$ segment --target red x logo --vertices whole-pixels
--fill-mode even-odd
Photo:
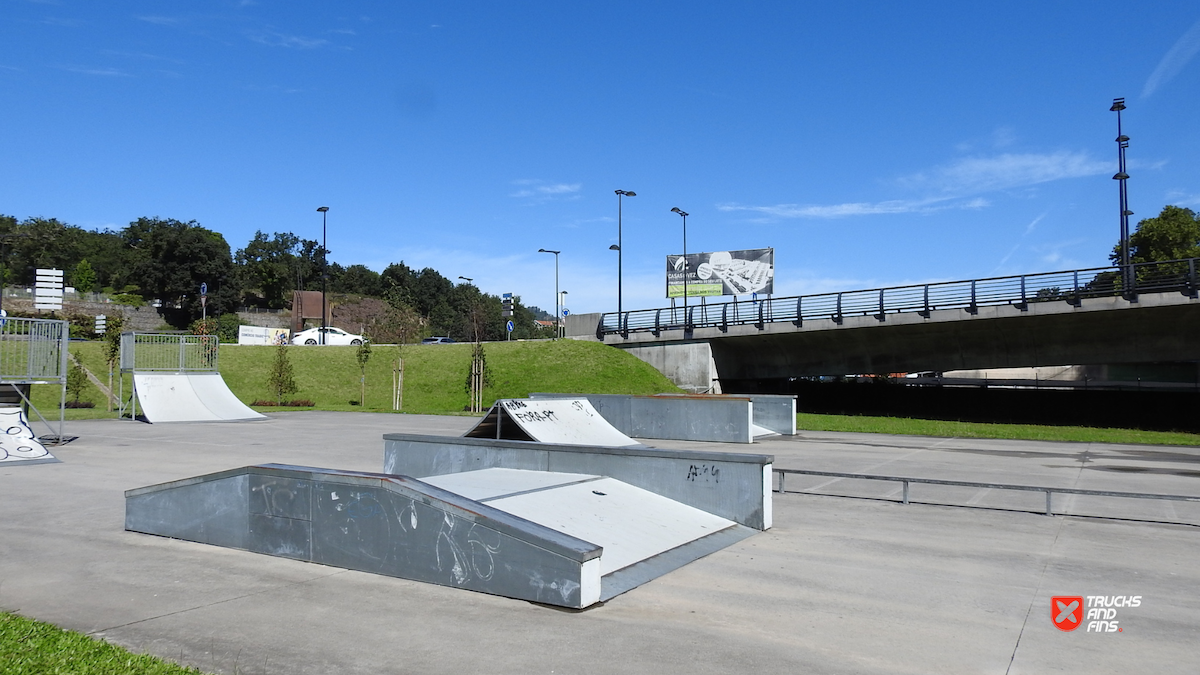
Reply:
[[[1051,618],[1056,628],[1063,631],[1072,631],[1079,627],[1083,619],[1084,605],[1083,596],[1054,596],[1051,600]]]

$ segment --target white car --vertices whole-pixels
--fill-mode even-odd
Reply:
[[[298,332],[292,337],[292,344],[316,345],[322,343],[321,332],[324,331],[325,335],[323,343],[329,345],[359,345],[368,340],[363,336],[348,333],[336,327],[329,326],[324,328],[317,327]]]

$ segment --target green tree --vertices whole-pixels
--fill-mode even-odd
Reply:
[[[109,391],[108,402],[108,410],[112,412],[114,399],[113,388],[113,382],[114,370],[120,356],[121,334],[123,326],[123,317],[119,316],[106,317],[106,327],[103,339],[103,351],[108,367],[108,387]]]
[[[66,380],[67,394],[73,404],[79,404],[79,399],[87,384],[87,376],[81,365],[74,362],[68,371]]]
[[[1164,207],[1158,216],[1141,220],[1137,225],[1134,233],[1130,234],[1130,259],[1132,263],[1146,263],[1200,257],[1200,217],[1190,209],[1169,205]],[[1121,257],[1120,242],[1117,242],[1109,259],[1115,264],[1119,264]]]
[[[89,261],[85,258],[80,261],[74,268],[71,274],[71,282],[78,292],[83,293],[89,293],[93,291],[97,281],[97,276]]]
[[[359,406],[365,406],[365,392],[366,388],[365,381],[365,373],[371,354],[370,340],[365,340],[357,346],[356,353],[356,360],[360,369],[360,393]]]
[[[269,372],[267,385],[269,392],[275,396],[277,404],[282,404],[283,397],[297,392],[298,388],[295,382],[293,368],[289,358],[287,345],[280,344],[276,348],[273,362]]]
[[[229,247],[222,235],[202,227],[194,221],[186,223],[172,219],[140,218],[121,232],[125,242],[132,250],[133,280],[143,295],[162,300],[165,318],[175,326],[185,326],[202,314],[199,296],[200,285],[205,282],[208,287],[208,312],[214,315],[237,311],[241,295]]]
[[[235,254],[235,260],[246,291],[258,291],[260,303],[267,307],[277,309],[287,306],[291,301],[291,292],[302,287],[304,274],[311,265],[302,258],[307,245],[316,246],[316,242],[305,241],[292,233],[274,233],[270,239],[261,231],[256,231],[252,240]]]

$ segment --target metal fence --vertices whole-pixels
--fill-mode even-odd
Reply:
[[[42,383],[65,384],[67,370],[67,343],[69,335],[67,321],[25,318],[5,318],[0,319],[0,382],[8,384],[27,384]]]
[[[688,305],[685,312],[683,306],[602,314],[598,331],[601,335],[699,328],[726,328],[731,325],[756,325],[761,328],[768,323],[791,322],[800,327],[806,321],[823,319],[841,323],[846,316],[872,316],[883,322],[888,314],[917,313],[926,317],[934,310],[960,309],[972,313],[985,306],[1014,306],[1024,311],[1035,302],[1064,302],[1077,306],[1086,298],[1122,296],[1132,300],[1140,293],[1179,292],[1188,297],[1197,298],[1199,259],[1189,259],[1131,265],[1133,285],[1126,289],[1119,266],[936,283],[788,297]]]
[[[48,427],[53,431],[55,426],[34,405],[27,394],[29,389],[19,385],[46,384],[61,385],[57,433],[38,437],[42,442],[48,444],[64,443],[63,426],[65,415],[69,330],[68,321],[60,320],[0,317],[0,386],[9,387],[17,393],[27,410],[33,413]]]
[[[199,335],[126,332],[121,334],[120,353],[120,369],[122,373],[140,371],[166,371],[173,372],[196,371],[217,371],[219,338],[214,335]]]
[[[1200,502],[1200,496],[1139,493],[1071,488],[946,480],[922,478],[834,472],[777,468],[772,471],[777,477],[776,493],[786,493],[785,484],[786,475],[793,474],[856,480],[882,481],[902,484],[902,495],[898,502],[905,504],[910,504],[910,485],[919,484],[1044,493],[1045,497],[1045,509],[1036,511],[1025,509],[1009,509],[1043,514],[1048,516],[1056,514],[1053,508],[1053,494],[1076,495],[1171,501]],[[973,504],[951,504],[976,508],[989,508]],[[792,491],[796,493],[817,494],[810,490]]]

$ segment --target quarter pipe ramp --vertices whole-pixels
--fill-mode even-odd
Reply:
[[[210,421],[242,421],[266,419],[266,417],[243,404],[231,391],[218,372],[133,372],[135,394],[145,419],[152,423]]]

